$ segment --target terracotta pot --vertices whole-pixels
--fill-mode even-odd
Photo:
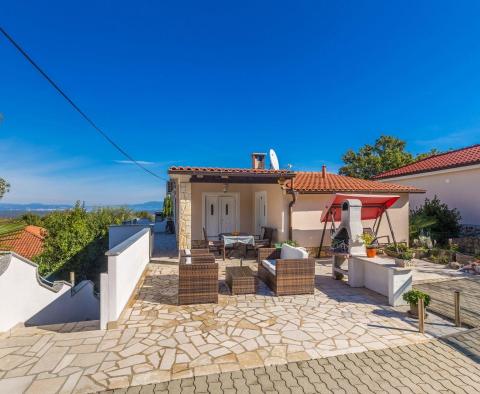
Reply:
[[[370,258],[372,258],[376,257],[377,253],[377,249],[375,248],[366,248],[367,257]]]
[[[418,319],[418,305],[416,304],[410,304],[410,309],[408,312],[413,318]],[[425,319],[427,316],[427,311],[425,307],[424,314]]]

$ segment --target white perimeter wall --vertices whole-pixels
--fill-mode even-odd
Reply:
[[[150,260],[151,234],[150,227],[146,228],[137,228],[137,232],[127,239],[105,253],[108,257],[108,273],[101,273],[101,328],[105,328],[108,322],[117,320],[126,305],[136,286],[145,268]]]
[[[0,332],[8,330],[18,324],[39,325],[88,320],[97,320],[99,316],[99,301],[93,291],[93,284],[88,281],[81,282],[72,290],[71,284],[64,282],[56,282],[53,288],[42,281],[38,274],[36,264],[24,258],[13,253],[0,255]]]
[[[129,238],[144,228],[150,228],[154,225],[146,224],[126,224],[124,225],[109,225],[109,250],[113,248]]]

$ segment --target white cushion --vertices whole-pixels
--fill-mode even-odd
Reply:
[[[297,248],[284,243],[282,246],[281,251],[281,259],[304,259],[308,258],[308,252],[303,248]]]
[[[192,258],[190,257],[186,257],[185,260],[185,264],[192,264]]]
[[[272,260],[262,260],[262,264],[271,274],[275,275],[276,273],[276,269],[274,262],[276,261]]]
[[[187,256],[191,255],[191,253],[190,249],[185,249],[185,255]]]

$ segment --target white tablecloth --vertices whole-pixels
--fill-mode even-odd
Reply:
[[[238,243],[249,245],[255,245],[255,240],[253,235],[249,235],[245,236],[244,235],[234,236],[228,235],[223,235],[224,246],[225,245],[226,246]]]

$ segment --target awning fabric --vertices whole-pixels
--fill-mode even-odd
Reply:
[[[321,217],[321,222],[330,221],[332,216],[327,214],[332,207],[332,215],[334,212],[334,220],[338,222],[341,220],[341,206],[344,201],[348,199],[359,199],[362,203],[361,220],[368,220],[375,219],[381,215],[384,210],[389,208],[401,197],[397,195],[384,195],[362,194],[340,194],[336,193],[332,198],[330,202],[326,204]]]

